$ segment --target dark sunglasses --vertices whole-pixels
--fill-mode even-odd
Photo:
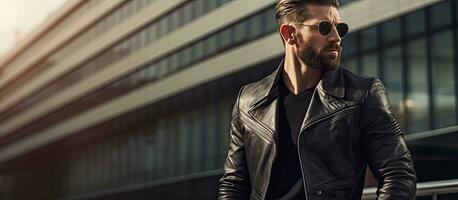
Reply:
[[[318,27],[318,29],[321,35],[323,36],[327,36],[330,32],[334,23],[333,23],[329,21],[322,21],[318,24],[314,25],[308,25],[299,23],[299,25],[311,27]],[[347,24],[345,23],[339,23],[335,24],[339,37],[342,38],[348,33],[349,28]]]

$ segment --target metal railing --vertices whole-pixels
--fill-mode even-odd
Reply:
[[[458,193],[458,179],[452,179],[454,180],[450,180],[438,181],[428,182],[418,183],[417,186],[416,196],[418,197],[427,196],[431,196],[433,200],[437,200],[438,195],[445,194],[447,194]],[[377,188],[373,187],[372,188],[368,188],[364,189],[362,199],[367,200],[376,198],[376,189]]]

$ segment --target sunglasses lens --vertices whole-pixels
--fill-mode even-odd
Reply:
[[[348,32],[349,28],[347,24],[343,23],[338,23],[340,24],[337,24],[336,28],[340,37],[343,38]]]
[[[330,22],[324,21],[320,23],[318,29],[319,27],[319,31],[322,36],[326,36],[331,30],[332,24]]]

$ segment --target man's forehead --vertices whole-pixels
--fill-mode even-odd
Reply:
[[[326,20],[338,22],[342,20],[341,19],[337,8],[333,6],[328,5],[308,4],[304,6],[306,7],[305,12],[308,12],[308,19],[305,21],[320,20]]]

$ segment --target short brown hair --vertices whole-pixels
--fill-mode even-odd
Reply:
[[[307,12],[306,11],[305,5],[310,4],[324,5],[328,5],[333,6],[337,8],[339,7],[339,0],[277,0],[276,9],[276,17],[278,26],[280,26],[283,22],[288,21],[297,22],[301,22],[305,20],[309,17]]]

